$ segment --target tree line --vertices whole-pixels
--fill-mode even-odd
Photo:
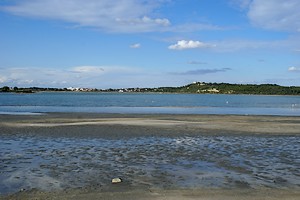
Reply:
[[[209,93],[216,94],[245,94],[268,95],[300,95],[300,86],[282,86],[275,84],[241,84],[219,83],[211,83],[199,82],[195,82],[184,86],[176,87],[169,87],[147,88],[139,88],[105,89],[88,89],[80,90],[78,91],[99,92],[140,92],[144,93],[149,92],[156,93],[154,92],[165,93],[196,93],[205,94]],[[35,87],[25,88],[11,87],[5,86],[0,88],[0,92],[30,93],[45,91],[71,91],[66,88],[43,88]]]

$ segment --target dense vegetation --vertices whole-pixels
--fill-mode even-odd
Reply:
[[[224,94],[248,94],[271,95],[300,95],[300,87],[296,86],[287,87],[274,84],[263,84],[259,85],[253,84],[240,84],[218,83],[212,83],[197,82],[179,87],[170,87],[148,88],[143,88],[109,89],[100,89],[78,88],[67,88],[41,88],[37,87],[23,88],[18,88],[16,87],[12,88],[5,86],[0,88],[0,92],[6,92],[29,93],[45,91],[74,91],[97,92],[149,92],[172,93],[200,93],[207,94],[205,93]]]
[[[180,87],[168,87],[158,88],[157,90],[161,92],[167,92],[190,93],[208,93],[231,94],[251,94],[272,95],[300,95],[300,87],[293,86],[289,87],[281,86],[274,84],[263,84],[259,85],[253,84],[240,84],[218,83],[202,83],[198,82],[196,83],[195,83]]]
[[[23,93],[32,93],[46,91],[64,91],[68,90],[66,88],[62,89],[58,88],[41,88],[37,87],[23,88],[14,87],[12,88],[7,86],[3,86],[5,87],[0,88],[0,92],[6,92]]]

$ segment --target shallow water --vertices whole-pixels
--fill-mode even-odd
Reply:
[[[169,138],[161,137],[143,137],[118,140],[111,140],[96,138],[81,139],[77,138],[59,138],[22,136],[24,137],[0,136],[0,193],[4,194],[17,192],[22,188],[27,190],[35,188],[43,190],[50,190],[87,187],[101,188],[110,186],[112,177],[121,177],[125,184],[135,187],[160,188],[193,188],[200,187],[233,188],[257,188],[261,187],[284,188],[300,188],[300,136],[206,136]]]
[[[212,94],[170,94],[148,93],[113,93],[57,92],[44,93],[24,94],[4,93],[0,94],[0,114],[26,114],[52,112],[72,112],[107,113],[142,113],[147,114],[151,113],[170,114],[225,114],[248,115],[279,115],[300,116],[300,96],[277,96],[255,95],[226,95],[220,94],[216,95]]]

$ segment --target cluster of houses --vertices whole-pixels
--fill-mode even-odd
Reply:
[[[97,89],[89,88],[78,88],[68,87],[67,90],[70,91],[75,91],[88,92],[97,91]]]

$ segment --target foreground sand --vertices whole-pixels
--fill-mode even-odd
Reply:
[[[203,189],[195,190],[191,189],[189,190],[161,190],[143,191],[139,190],[127,191],[118,191],[102,192],[83,190],[73,190],[57,192],[51,192],[47,193],[43,192],[25,192],[1,198],[0,199],[27,199],[42,200],[46,199],[69,200],[101,200],[99,199],[112,200],[118,199],[127,200],[198,200],[196,199],[203,200],[284,200],[299,200],[300,192],[296,190],[278,190],[273,189],[255,190],[237,190],[207,189]]]
[[[75,137],[84,138],[88,137],[97,138],[120,139],[144,136],[159,136],[170,137],[202,135],[300,135],[300,117],[268,116],[240,116],[218,115],[136,115],[114,114],[86,114],[82,113],[66,114],[61,113],[57,114],[53,113],[42,115],[21,115],[17,116],[9,115],[0,115],[0,136],[11,135],[19,136],[28,134],[32,136],[37,136],[41,135],[53,137]],[[129,187],[124,183],[117,185],[113,185],[107,190],[98,190],[94,188],[71,189],[58,191],[45,192],[33,190],[20,192],[12,195],[0,197],[0,199],[89,199],[176,199],[246,199],[300,199],[300,192],[296,189],[291,188],[275,189],[262,188],[260,189],[245,189],[241,188],[223,189],[175,189],[168,190],[162,189],[155,189],[135,188]]]

